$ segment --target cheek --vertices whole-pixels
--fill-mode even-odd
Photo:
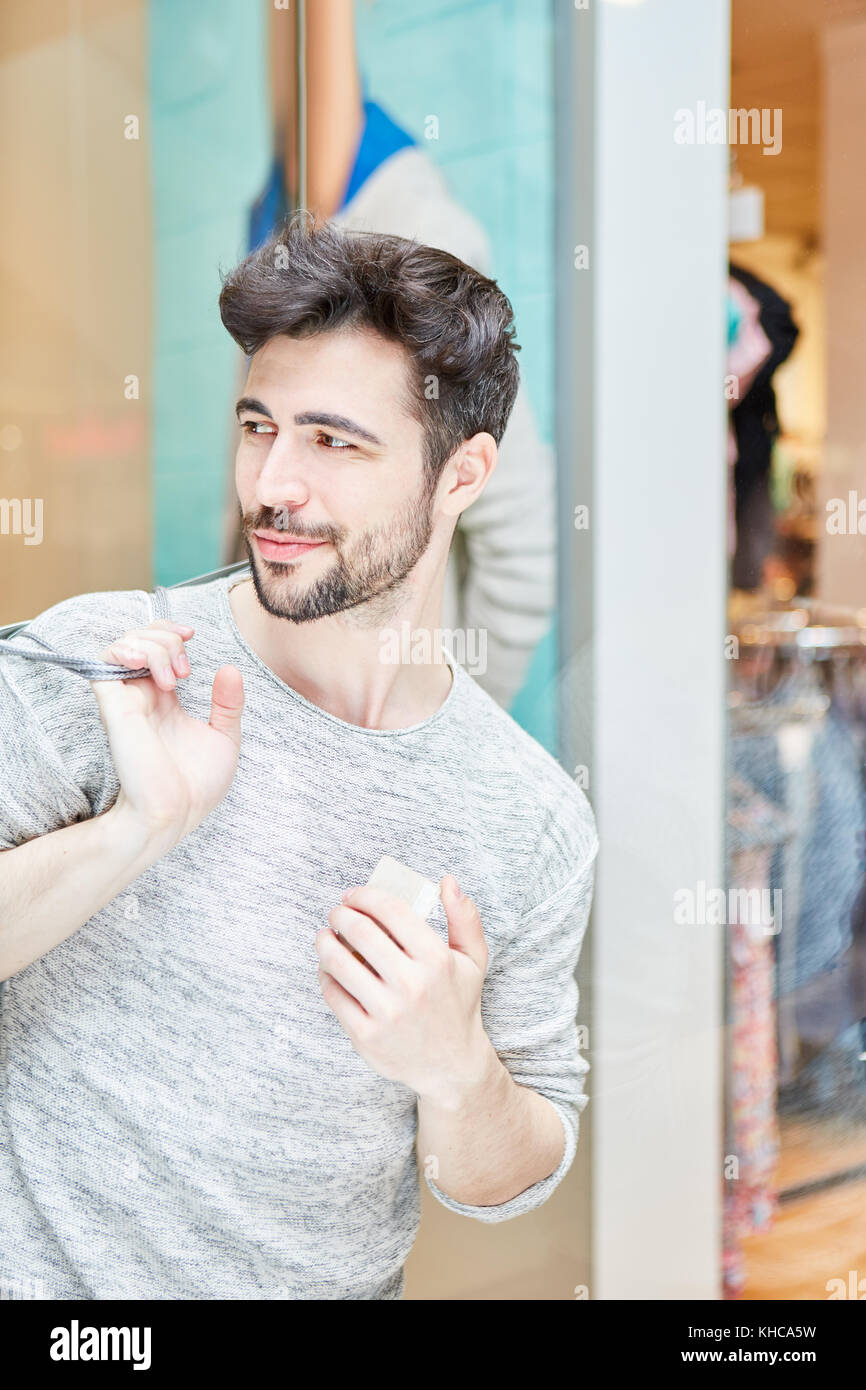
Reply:
[[[243,502],[249,499],[254,491],[258,474],[260,470],[261,460],[257,458],[255,450],[242,442],[237,451],[235,462],[235,478],[239,499]]]
[[[360,470],[337,469],[329,476],[319,477],[311,489],[311,505],[316,507],[317,512],[345,531],[348,536],[368,529],[384,519],[384,513],[390,510],[388,497],[381,487],[381,483],[369,476],[362,476]]]

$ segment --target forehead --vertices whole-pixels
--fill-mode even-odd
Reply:
[[[350,406],[359,413],[358,418],[367,423],[405,416],[407,403],[411,398],[411,370],[408,355],[401,345],[383,338],[369,329],[341,328],[299,340],[281,335],[271,339],[253,355],[248,372],[246,394],[256,394],[273,412],[318,409],[339,410],[345,414]]]

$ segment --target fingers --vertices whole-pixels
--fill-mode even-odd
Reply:
[[[485,972],[487,967],[488,953],[480,914],[475,902],[463,894],[455,877],[449,874],[444,876],[440,883],[440,893],[448,925],[449,946],[464,952]]]
[[[368,968],[336,934],[332,929],[324,928],[316,936],[315,945],[321,969],[338,982],[368,1014],[375,1009],[385,987],[382,980]]]
[[[328,922],[353,953],[357,952],[362,960],[382,978],[392,983],[400,978],[406,959],[405,954],[385,929],[368,915],[354,910],[343,904],[337,904],[329,913]]]
[[[190,674],[190,666],[183,644],[193,635],[194,629],[188,625],[173,623],[166,620],[158,620],[147,627],[130,631],[100,654],[103,660],[135,669],[145,667],[150,670],[155,682],[160,689],[169,691],[174,689],[178,678],[184,678]]]
[[[244,688],[242,674],[237,668],[229,665],[219,668],[215,675],[212,688],[211,711],[209,722],[211,727],[225,734],[239,747],[241,739],[241,718],[244,702]]]
[[[442,943],[433,928],[421,918],[400,898],[384,890],[363,885],[352,889],[343,895],[344,902],[350,907],[370,917],[382,927],[405,953],[416,960],[430,960],[441,948]]]
[[[113,715],[122,713],[126,705],[124,694],[126,682],[119,680],[90,681],[91,688],[95,696],[104,727],[109,731],[109,725]]]
[[[175,688],[178,675],[188,674],[188,661],[186,671],[178,660],[180,653],[173,650],[168,640],[162,641],[143,637],[137,633],[132,633],[123,641],[113,645],[104,655],[104,659],[128,666],[133,669],[144,667],[149,669],[157,686],[162,690],[170,691]]]

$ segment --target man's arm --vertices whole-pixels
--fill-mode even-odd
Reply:
[[[423,1169],[444,1194],[460,1204],[483,1206],[501,1205],[555,1173],[563,1159],[565,1146],[564,1126],[557,1112],[542,1095],[515,1082],[488,1041],[488,1054],[475,1078],[468,1076],[465,1088],[439,1100],[418,1098],[418,1156]]]
[[[526,915],[487,973],[488,953],[479,911],[450,875],[442,880],[441,893],[448,924],[448,945],[401,900],[369,885],[347,891],[316,939],[323,995],[361,1056],[382,1075],[412,1087],[418,1102],[418,1152],[426,1179],[438,1201],[482,1221],[500,1221],[540,1206],[571,1166],[577,1146],[577,1114],[585,1103],[581,1085],[588,1066],[579,1053],[576,1020],[578,994],[574,973],[589,912],[597,839],[584,811],[574,838],[584,846],[583,867]]]
[[[356,50],[353,0],[331,0],[306,6],[306,79],[307,207],[320,217],[328,218],[336,212],[349,180],[364,126],[364,107]],[[282,152],[287,197],[290,207],[297,197],[297,112],[295,39],[293,15],[289,10],[275,7],[271,0],[268,6],[271,65],[271,91],[278,150]]]
[[[62,753],[51,744],[20,691],[10,679],[0,680],[0,744],[4,745],[4,777],[0,784],[0,975],[4,981],[63,942],[201,822],[225,794],[233,779],[239,751],[244,682],[235,667],[221,667],[214,677],[209,723],[194,719],[183,710],[177,696],[177,681],[191,672],[184,648],[194,629],[160,619],[132,632],[101,653],[101,659],[134,668],[146,666],[152,675],[137,680],[91,682],[120,787],[114,805],[101,815],[87,817],[88,801],[63,770]],[[71,712],[81,708],[77,700],[70,705],[69,740],[74,743],[79,722]]]
[[[0,980],[6,980],[66,939],[119,894],[166,851],[159,839],[150,835],[123,807],[116,806],[99,816],[57,830],[0,853]]]

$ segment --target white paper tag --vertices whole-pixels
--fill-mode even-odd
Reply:
[[[368,885],[393,894],[403,899],[413,911],[426,920],[440,898],[439,885],[388,856],[384,856],[376,866],[368,881]]]

